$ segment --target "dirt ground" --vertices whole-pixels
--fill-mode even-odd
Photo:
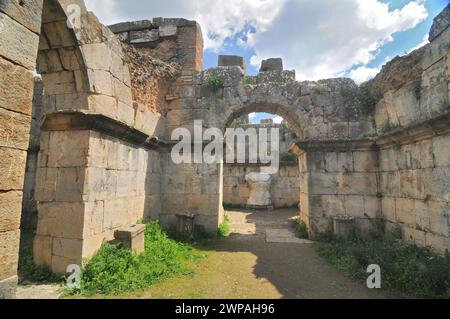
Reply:
[[[230,211],[226,213],[231,218],[231,230],[233,234],[229,237],[221,239],[208,248],[208,258],[201,263],[195,275],[188,277],[170,279],[154,286],[142,294],[126,297],[149,298],[226,299],[236,298],[241,299],[277,299],[281,298],[296,299],[353,299],[375,299],[384,298],[383,294],[379,291],[372,290],[343,276],[336,269],[329,265],[316,254],[308,241],[298,241],[291,228],[289,218],[298,215],[296,210],[289,209],[265,212],[249,211]],[[291,233],[291,237],[285,235],[278,238],[271,238],[272,242],[266,242],[273,231],[277,232],[284,230]]]
[[[299,214],[296,210],[286,209],[271,211],[230,211],[226,213],[230,218],[231,235],[208,244],[204,250],[207,256],[199,265],[194,275],[169,279],[153,286],[143,292],[119,296],[115,298],[172,299],[278,299],[282,298],[295,299],[376,299],[385,297],[381,291],[370,290],[363,285],[345,277],[319,257],[314,251],[311,242],[297,239],[291,227],[289,219]],[[50,298],[58,297],[57,287],[46,287],[19,287],[18,297],[23,299]]]

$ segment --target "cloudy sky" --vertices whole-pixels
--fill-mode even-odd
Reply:
[[[89,9],[95,12],[104,24],[110,24],[125,21],[147,19],[154,17],[182,17],[198,21],[202,25],[205,41],[205,68],[217,66],[217,54],[237,54],[245,57],[249,74],[256,74],[262,59],[273,57],[283,57],[285,69],[295,69],[299,80],[314,80],[342,76],[348,76],[360,83],[376,75],[383,64],[397,55],[403,55],[427,42],[427,36],[433,19],[447,4],[450,0],[226,0],[132,0],[86,0]]]

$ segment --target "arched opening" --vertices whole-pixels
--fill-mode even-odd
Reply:
[[[242,235],[271,236],[267,234],[267,227],[278,229],[282,232],[290,230],[291,222],[299,217],[300,197],[300,187],[299,168],[297,156],[290,151],[291,147],[302,133],[300,122],[296,115],[291,113],[283,106],[267,104],[247,106],[235,112],[227,119],[225,130],[235,130],[236,137],[232,137],[233,141],[229,140],[232,135],[226,134],[226,154],[224,159],[222,190],[226,221],[230,223],[230,231]],[[235,153],[234,162],[230,162],[228,153],[232,148]],[[262,159],[261,154],[267,154],[268,158]],[[275,164],[266,162],[269,160],[278,162]],[[259,153],[255,156],[251,156],[254,151]],[[245,156],[239,157],[243,151]],[[278,236],[277,232],[271,235]],[[266,142],[267,146],[260,144]],[[258,148],[253,148],[256,143]]]

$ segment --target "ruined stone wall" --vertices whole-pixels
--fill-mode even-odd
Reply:
[[[245,179],[246,175],[253,172],[260,172],[262,168],[258,165],[244,164],[225,164],[224,169],[223,200],[224,206],[239,207],[246,207],[250,194],[250,188]],[[271,190],[273,204],[275,208],[298,207],[300,191],[299,186],[299,171],[297,163],[282,163],[277,174],[273,175]]]
[[[450,210],[449,200],[450,178],[450,120],[449,116],[450,106],[450,4],[435,21],[430,36],[431,43],[419,50],[420,60],[416,51],[398,65],[398,69],[411,69],[411,56],[416,60],[416,68],[423,70],[416,81],[404,83],[399,89],[384,91],[384,97],[377,106],[376,111],[377,125],[388,122],[393,124],[393,128],[377,139],[377,143],[380,147],[380,177],[382,197],[382,212],[385,219],[387,232],[395,230],[404,240],[411,240],[422,246],[430,246],[441,252],[450,248],[450,224],[449,220]],[[388,74],[392,71],[387,67],[382,73]]]
[[[14,0],[0,3],[0,160],[0,299],[14,297],[17,278],[18,251],[20,234],[19,230],[24,177],[32,110],[33,78],[32,70],[34,69],[39,40],[42,4],[41,0],[25,2]]]

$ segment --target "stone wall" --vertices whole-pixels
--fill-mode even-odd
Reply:
[[[24,2],[14,0],[0,3],[0,160],[0,299],[14,297],[17,280],[18,249],[19,245],[21,205],[23,196],[23,185],[32,111],[33,79],[32,71],[34,68],[38,46],[41,23],[42,0]]]
[[[224,169],[223,200],[224,206],[239,207],[246,207],[250,194],[250,188],[245,179],[246,175],[253,172],[260,172],[262,168],[258,165],[244,164],[225,164]],[[277,175],[273,176],[271,191],[273,204],[275,208],[298,207],[300,191],[299,184],[299,171],[297,163],[282,163]]]
[[[333,219],[342,216],[352,216],[355,220],[356,230],[365,233],[376,231],[381,217],[381,202],[379,196],[378,167],[378,154],[371,141],[359,141],[357,142],[323,142],[297,143],[296,150],[299,157],[300,181],[300,195],[301,217],[309,226],[312,238],[329,231],[333,231]]]
[[[139,147],[91,130],[82,131],[65,131],[43,132],[41,136],[41,151],[39,157],[36,196],[39,203],[39,220],[34,248],[35,262],[51,266],[52,271],[64,274],[67,264],[81,264],[95,253],[104,241],[113,239],[114,230],[124,226],[134,224],[139,220],[157,215],[160,211],[160,180],[159,153]]]

